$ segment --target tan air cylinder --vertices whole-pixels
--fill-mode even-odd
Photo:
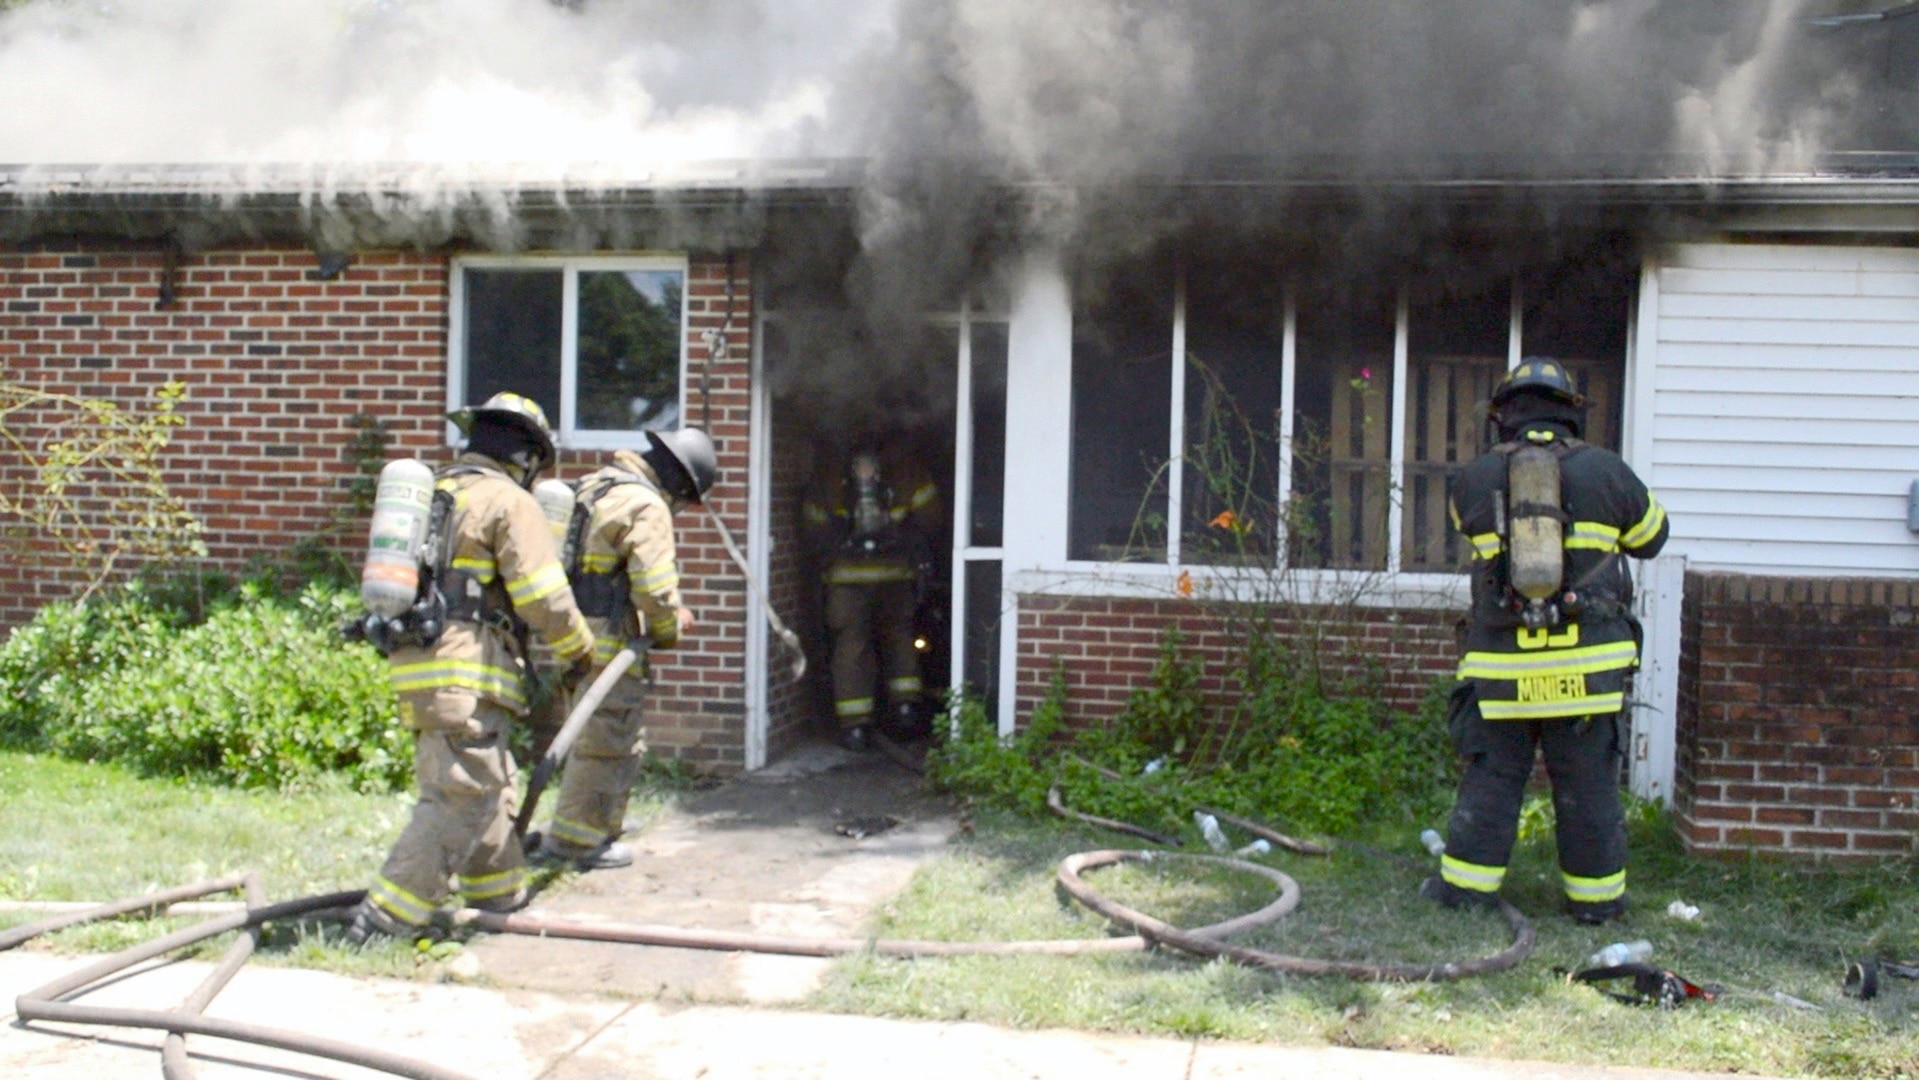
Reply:
[[[361,582],[361,597],[368,611],[385,618],[396,618],[406,613],[416,600],[420,583],[420,559],[430,512],[434,488],[433,470],[415,458],[401,458],[388,463],[379,475]]]
[[[570,485],[557,479],[548,478],[537,482],[532,489],[532,494],[540,507],[554,539],[556,553],[563,547],[571,521],[576,500],[575,492]]]
[[[1538,601],[1554,597],[1560,591],[1564,566],[1563,523],[1552,515],[1560,509],[1560,475],[1558,455],[1542,446],[1524,446],[1510,455],[1508,462],[1508,496],[1511,518],[1508,556],[1512,590],[1529,600]]]

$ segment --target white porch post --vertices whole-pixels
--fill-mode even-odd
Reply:
[[[1682,627],[1681,615],[1686,564],[1685,555],[1660,556],[1643,565],[1634,604],[1643,628],[1641,668],[1636,677],[1631,711],[1630,786],[1635,795],[1669,804],[1672,797],[1676,756],[1676,721]]]

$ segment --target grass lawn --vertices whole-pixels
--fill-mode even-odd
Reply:
[[[827,1010],[998,1023],[1564,1061],[1814,1076],[1919,1076],[1919,983],[1889,978],[1879,1000],[1859,1003],[1839,990],[1846,961],[1872,955],[1919,960],[1919,876],[1906,863],[1844,872],[1684,859],[1656,814],[1634,822],[1633,910],[1622,925],[1582,928],[1558,914],[1549,820],[1530,810],[1507,893],[1535,921],[1538,949],[1514,971],[1455,982],[1410,985],[1289,977],[1171,952],[1075,957],[968,957],[903,961],[861,956],[839,960],[813,1006]],[[274,794],[138,778],[114,767],[0,752],[0,899],[105,900],[244,870],[258,871],[272,900],[364,886],[405,818],[411,796],[325,791]],[[1460,959],[1498,951],[1509,937],[1496,915],[1442,911],[1418,900],[1412,890],[1432,865],[1409,822],[1320,858],[1277,853],[1259,858],[1297,878],[1304,898],[1293,916],[1241,940],[1269,951],[1322,958],[1390,962]],[[1057,820],[1035,821],[976,811],[972,830],[926,866],[872,929],[883,936],[989,940],[1104,936],[1110,928],[1054,888],[1056,863],[1070,852],[1130,845],[1128,838]],[[1159,867],[1130,864],[1090,873],[1088,882],[1117,899],[1178,925],[1206,923],[1265,903],[1269,885],[1182,860]],[[1668,1012],[1619,1004],[1562,977],[1605,943],[1649,938],[1656,962],[1695,981],[1725,986],[1721,1000]],[[457,944],[419,952],[395,943],[360,952],[342,946],[338,927],[316,923],[275,930],[254,962],[436,978]],[[26,947],[99,952],[146,940],[188,920],[148,920],[69,929]],[[636,796],[635,817],[643,818],[671,798],[671,779]],[[1690,923],[1664,914],[1675,898],[1702,909]],[[0,927],[36,917],[0,913]],[[1774,999],[1777,992],[1812,1004],[1808,1009]],[[208,957],[225,948],[218,938],[201,946]]]
[[[1447,983],[1397,984],[1286,976],[1169,952],[1076,957],[973,957],[928,962],[862,957],[841,962],[820,1004],[827,1009],[990,1022],[1589,1063],[1821,1076],[1919,1076],[1919,983],[1891,979],[1872,1003],[1844,997],[1840,986],[1847,959],[1877,955],[1909,960],[1919,956],[1919,879],[1906,864],[1845,872],[1688,860],[1656,814],[1634,823],[1633,909],[1621,924],[1582,927],[1560,914],[1549,822],[1533,808],[1506,893],[1532,919],[1539,938],[1534,954],[1512,971]],[[1415,885],[1434,866],[1409,825],[1322,859],[1279,853],[1259,858],[1299,880],[1303,902],[1287,920],[1239,939],[1267,951],[1326,959],[1386,962],[1462,959],[1494,953],[1511,940],[1502,919],[1489,912],[1446,912],[1415,897]],[[1072,851],[1132,846],[1124,837],[1063,822],[1033,822],[982,814],[970,836],[925,871],[883,916],[882,936],[943,938],[1080,937],[1108,933],[1102,921],[1063,897],[1053,885],[1057,861]],[[1088,883],[1133,907],[1178,925],[1195,925],[1251,909],[1269,898],[1269,886],[1241,875],[1196,873],[1182,860],[1159,870],[1133,863],[1094,873]],[[1563,976],[1608,942],[1638,938],[1654,943],[1653,961],[1699,983],[1721,983],[1721,999],[1668,1011],[1620,1004]],[[1696,921],[1682,921],[1664,911],[1677,898],[1702,909]],[[1774,998],[1776,991],[1816,1006],[1810,1009]]]
[[[414,800],[411,791],[373,796],[345,789],[286,792],[243,790],[199,783],[143,778],[113,765],[80,763],[49,755],[0,751],[0,900],[103,901],[250,871],[257,873],[271,902],[367,886],[406,820]],[[343,946],[339,925],[316,921],[270,928],[253,963],[302,965],[349,973],[437,977],[440,962],[457,954],[457,943],[417,949],[387,938],[362,951]],[[38,938],[24,947],[76,951],[114,951],[198,921],[193,917],[112,921],[72,928]],[[643,821],[659,809],[674,780],[670,776],[637,792],[628,820]],[[35,921],[44,914],[0,912],[0,928]],[[197,955],[216,958],[230,940],[222,936],[200,945]],[[532,882],[541,886],[559,871],[533,868]],[[206,897],[211,901],[237,900],[237,892]]]

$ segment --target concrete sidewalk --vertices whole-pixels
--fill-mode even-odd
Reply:
[[[755,1008],[634,1002],[597,996],[368,979],[248,964],[215,1000],[207,1015],[317,1035],[417,1058],[485,1080],[618,1078],[732,1078],[988,1080],[1069,1077],[1075,1080],[1213,1080],[1290,1075],[1401,1080],[1406,1077],[1672,1080],[1716,1074],[1484,1060],[1320,1047],[1310,1048],[1051,1031],[1013,1031],[980,1024],[896,1020]],[[12,1013],[15,998],[91,960],[17,949],[0,955],[0,1076],[56,1080],[159,1076],[162,1032],[55,1024],[21,1025]],[[388,1074],[250,1044],[193,1036],[187,1046],[202,1080],[377,1077]],[[82,997],[83,1003],[146,1009],[170,1009],[196,986],[212,965],[200,961],[152,965]]]

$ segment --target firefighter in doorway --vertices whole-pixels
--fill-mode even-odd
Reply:
[[[713,444],[700,428],[649,433],[646,451],[618,450],[610,465],[582,478],[566,545],[567,573],[598,644],[588,680],[595,679],[628,640],[643,639],[649,649],[673,649],[693,626],[695,617],[682,600],[673,519],[683,507],[701,502],[716,480],[717,466]],[[567,756],[554,814],[534,855],[537,860],[570,863],[582,871],[630,866],[632,851],[621,841],[627,804],[645,747],[642,723],[647,672],[643,661],[628,669],[585,725]]]
[[[821,472],[804,504],[803,515],[812,544],[823,565],[826,628],[829,634],[832,692],[841,745],[860,753],[872,749],[875,724],[894,739],[922,738],[929,730],[915,629],[916,613],[935,572],[934,547],[944,515],[938,489],[928,472],[893,440],[859,439],[839,469]],[[878,679],[885,679],[886,713],[878,714]]]
[[[1562,363],[1530,357],[1514,368],[1492,393],[1490,417],[1500,441],[1456,476],[1450,504],[1454,525],[1470,542],[1473,560],[1471,617],[1448,722],[1454,744],[1466,762],[1438,875],[1422,882],[1420,893],[1449,907],[1496,904],[1516,836],[1518,815],[1537,749],[1542,749],[1556,810],[1556,843],[1568,913],[1582,923],[1601,924],[1626,910],[1626,836],[1617,776],[1625,686],[1638,661],[1638,625],[1631,612],[1631,578],[1620,556],[1653,558],[1670,535],[1666,513],[1634,471],[1615,453],[1580,441],[1586,405]]]
[[[422,571],[436,600],[431,628],[405,627],[387,657],[402,720],[416,731],[418,802],[354,916],[348,938],[361,944],[378,932],[402,937],[429,934],[432,915],[455,889],[469,906],[500,912],[516,910],[527,900],[522,840],[515,832],[515,770],[508,744],[508,727],[528,708],[529,627],[550,645],[558,661],[582,672],[591,661],[596,641],[566,579],[547,520],[528,489],[556,457],[553,436],[539,404],[518,394],[502,393],[450,417],[467,437],[457,461],[438,470]]]

